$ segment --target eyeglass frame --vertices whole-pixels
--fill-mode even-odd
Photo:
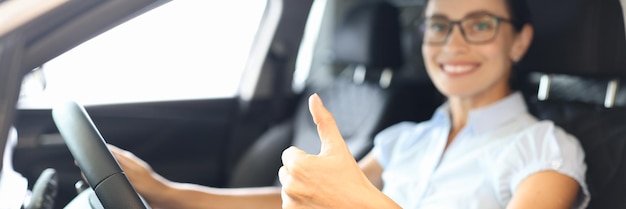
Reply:
[[[444,45],[447,41],[452,33],[452,32],[457,24],[459,28],[461,33],[461,34],[466,42],[472,44],[484,44],[488,43],[492,41],[497,37],[501,21],[502,22],[514,24],[514,20],[496,15],[488,12],[481,12],[477,13],[470,14],[463,18],[458,20],[451,20],[446,17],[437,16],[433,16],[422,18],[419,22],[419,32],[422,37],[421,38],[425,37],[426,32],[425,23],[434,17],[439,17],[447,19],[448,26],[450,26],[446,34],[444,39],[440,42],[424,42],[425,44],[434,45]],[[462,22],[466,20],[470,17],[478,16],[483,15],[489,16],[495,19],[496,23],[494,35],[489,39],[482,41],[470,41],[467,36],[461,24]]]

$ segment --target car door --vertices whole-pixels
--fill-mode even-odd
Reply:
[[[51,109],[57,100],[72,99],[83,103],[105,140],[109,143],[131,151],[149,163],[153,169],[168,179],[218,187],[223,186],[231,165],[255,138],[272,124],[278,122],[292,111],[288,108],[276,108],[292,106],[294,95],[289,91],[275,91],[291,81],[291,69],[287,63],[293,63],[304,28],[304,24],[312,1],[295,3],[272,0],[260,4],[247,1],[235,1],[240,4],[256,5],[257,16],[246,16],[245,6],[223,9],[221,20],[223,28],[185,22],[172,17],[164,20],[170,22],[160,31],[177,30],[171,26],[189,24],[193,28],[208,27],[205,38],[213,43],[224,42],[219,54],[208,53],[202,57],[204,66],[185,65],[184,59],[176,66],[155,63],[168,57],[141,58],[139,54],[130,54],[130,59],[115,60],[110,58],[123,53],[135,44],[157,51],[191,57],[204,51],[168,51],[166,45],[196,44],[175,38],[141,42],[147,35],[117,43],[108,42],[116,47],[104,50],[102,45],[94,49],[108,52],[90,55],[87,44],[96,45],[86,40],[100,38],[99,34],[114,30],[155,11],[174,4],[166,1],[130,1],[108,0],[104,1],[60,1],[56,7],[32,20],[24,22],[21,30],[14,30],[19,41],[13,41],[3,36],[4,42],[24,44],[11,48],[10,57],[5,57],[3,61],[22,57],[24,61],[17,67],[5,63],[0,72],[19,72],[20,76],[30,71],[23,84],[17,81],[5,83],[3,101],[9,101],[3,109],[16,111],[8,111],[4,127],[15,126],[19,136],[13,162],[15,169],[27,178],[32,186],[43,169],[54,168],[59,176],[59,191],[55,208],[60,208],[76,195],[74,184],[82,177],[52,120]],[[251,18],[258,23],[252,31],[252,37],[243,61],[231,61],[219,66],[211,63],[225,59],[225,54],[242,41],[235,39],[240,32],[218,33],[229,28],[244,27],[233,18]],[[124,69],[115,73],[88,71],[107,62],[122,63],[116,66]],[[206,73],[192,74],[180,68],[218,68],[213,76]],[[226,82],[215,76],[237,70],[241,71],[236,81]],[[141,68],[150,68],[138,78],[129,78],[133,71]],[[58,92],[84,92],[75,94],[43,94],[53,88]],[[153,73],[160,70],[170,72],[169,76],[156,77]],[[58,72],[69,68],[79,68],[64,74]],[[100,86],[98,90],[87,90],[91,85]],[[221,88],[228,93],[211,93]],[[124,82],[132,84],[118,90]],[[141,87],[152,82],[153,88]],[[136,93],[124,96],[125,91]],[[188,86],[181,90],[177,85]],[[64,89],[58,85],[69,84]],[[281,49],[271,46],[284,45]],[[207,8],[208,12],[219,10]],[[153,97],[142,97],[151,93]],[[163,65],[165,69],[155,69]],[[117,93],[107,93],[116,89]]]

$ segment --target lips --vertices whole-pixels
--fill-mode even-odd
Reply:
[[[440,69],[446,74],[450,76],[460,76],[469,74],[477,70],[480,65],[481,64],[473,63],[443,63],[441,64],[440,65]]]

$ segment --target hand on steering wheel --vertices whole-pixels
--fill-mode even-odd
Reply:
[[[95,126],[84,108],[80,104],[70,101],[56,106],[52,111],[53,118],[70,151],[87,180],[104,208],[144,209],[148,208],[137,194],[113,156],[107,148],[104,140]]]

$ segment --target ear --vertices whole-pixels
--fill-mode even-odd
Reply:
[[[517,36],[516,36],[512,47],[510,53],[510,58],[515,62],[519,61],[525,54],[527,51],[532,41],[533,37],[534,31],[533,27],[529,24],[525,24],[522,29],[522,30],[518,32]]]

